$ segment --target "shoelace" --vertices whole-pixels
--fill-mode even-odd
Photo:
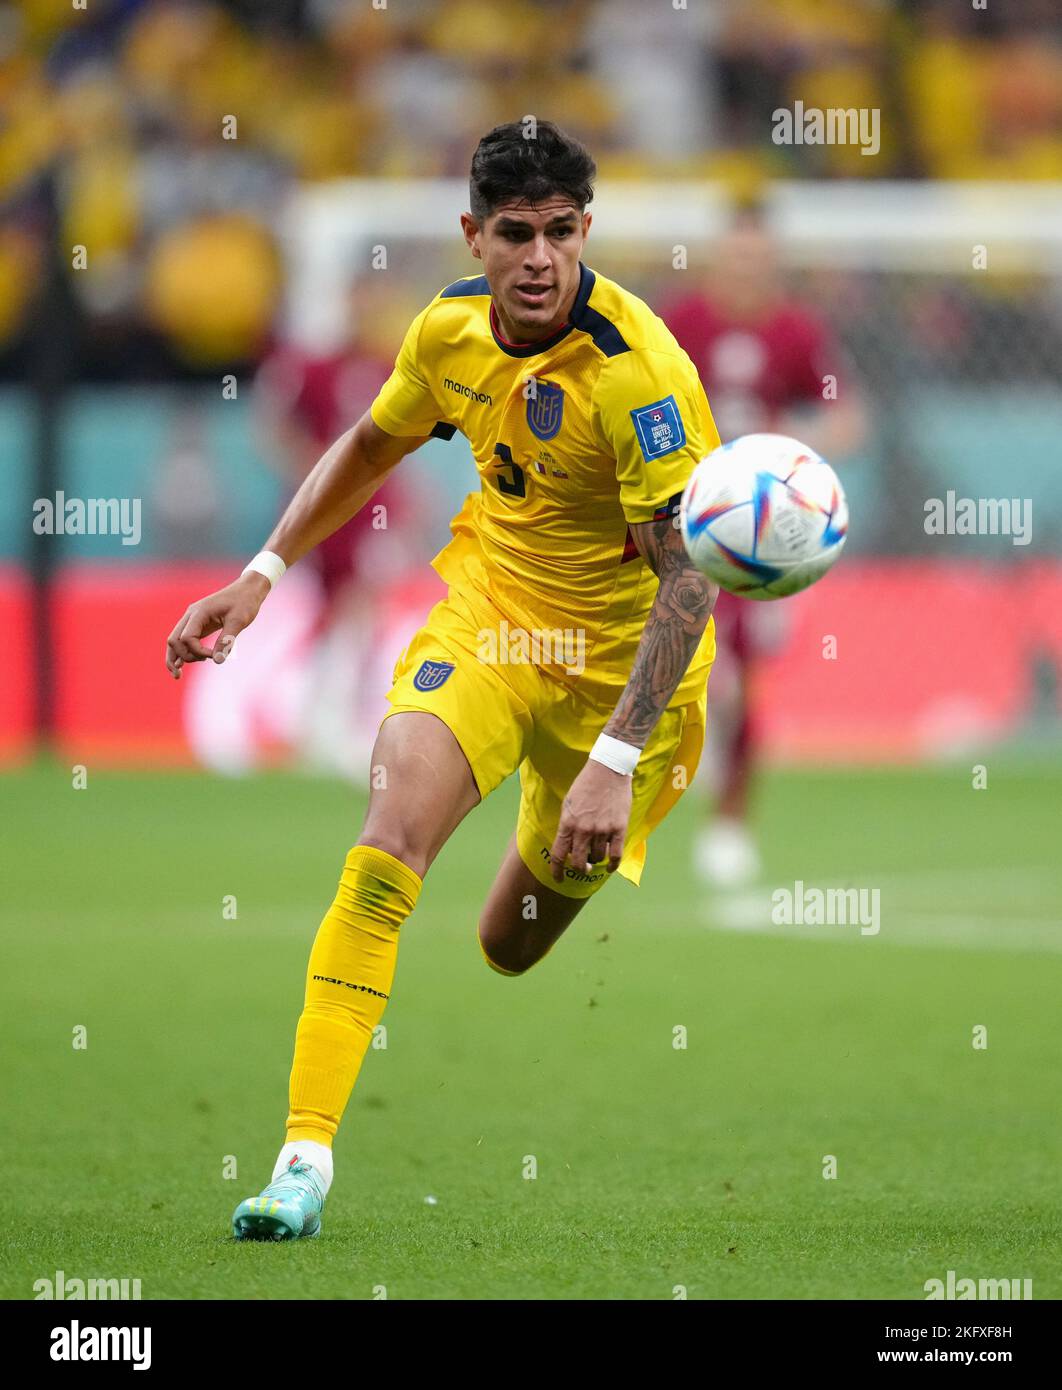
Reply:
[[[266,1191],[274,1196],[305,1191],[305,1184],[295,1180],[305,1174],[317,1197],[321,1198],[322,1194],[316,1174],[311,1165],[304,1163],[300,1163],[291,1168],[269,1185]]]

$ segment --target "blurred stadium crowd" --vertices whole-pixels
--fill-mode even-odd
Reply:
[[[82,380],[188,378],[259,359],[266,350],[284,279],[273,228],[292,184],[347,176],[464,177],[477,135],[495,123],[528,112],[547,115],[589,142],[604,177],[695,176],[722,180],[738,191],[768,177],[1062,178],[1062,12],[1053,0],[978,9],[952,0],[689,0],[682,15],[666,0],[406,0],[377,7],[340,0],[91,0],[83,10],[45,0],[20,0],[0,14],[0,381],[25,375],[27,329],[49,247],[91,246],[87,268],[70,279],[69,321]],[[854,145],[775,145],[771,139],[771,111],[800,99],[807,105],[882,108],[882,151],[866,159]],[[222,139],[224,118],[235,117],[234,139]]]

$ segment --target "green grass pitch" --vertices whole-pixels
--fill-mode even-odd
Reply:
[[[1059,1212],[1062,947],[1058,767],[992,766],[987,790],[972,790],[970,770],[772,772],[758,802],[768,861],[767,892],[716,903],[695,887],[688,865],[694,794],[654,837],[642,889],[611,883],[540,966],[515,980],[488,971],[475,944],[477,913],[515,818],[515,787],[505,787],[471,816],[437,862],[402,939],[385,1049],[370,1051],[337,1145],[337,1175],[320,1240],[270,1246],[230,1241],[231,1209],[266,1181],[282,1134],[290,1053],[310,941],[360,824],[362,798],[342,783],[277,773],[236,782],[194,774],[110,774],[91,770],[85,790],[72,790],[70,769],[46,763],[5,778],[5,969],[0,976],[9,1140],[0,1295],[28,1299],[37,1278],[140,1278],[144,1298],[674,1299],[788,1298],[920,1299],[931,1277],[1032,1278],[1034,1299],[1062,1297]],[[802,881],[881,888],[881,930],[770,927],[770,887]],[[987,1048],[971,1045],[977,1025],[987,1028]],[[823,1178],[825,1156],[836,1157],[837,1178]]]

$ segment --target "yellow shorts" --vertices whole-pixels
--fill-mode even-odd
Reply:
[[[587,759],[590,749],[614,710],[589,701],[543,666],[524,662],[485,660],[484,632],[497,632],[501,615],[477,592],[453,588],[431,611],[423,628],[415,635],[395,667],[388,715],[413,710],[434,713],[453,733],[467,758],[482,799],[519,768],[522,792],[517,828],[517,848],[524,863],[544,885],[572,898],[590,897],[610,876],[602,863],[587,872],[566,865],[563,883],[553,881],[549,861],[564,798]],[[638,885],[646,855],[646,839],[692,781],[703,748],[707,691],[702,689],[698,700],[665,710],[642,754],[634,775],[631,813],[619,873]]]

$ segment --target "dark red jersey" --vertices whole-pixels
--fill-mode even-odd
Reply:
[[[692,360],[702,380],[721,437],[725,441],[744,434],[776,430],[784,414],[795,407],[823,402],[824,377],[838,372],[825,327],[816,316],[797,304],[781,304],[753,323],[729,319],[706,295],[696,294],[666,304],[660,315]]]
[[[389,376],[392,364],[355,350],[317,358],[288,345],[277,349],[264,363],[258,381],[259,389],[266,395],[268,410],[301,426],[321,454],[366,411]],[[356,554],[359,541],[371,530],[373,513],[371,504],[317,546],[307,559],[319,571],[327,594],[332,597],[356,572]],[[396,491],[385,483],[372,501],[394,505]]]

